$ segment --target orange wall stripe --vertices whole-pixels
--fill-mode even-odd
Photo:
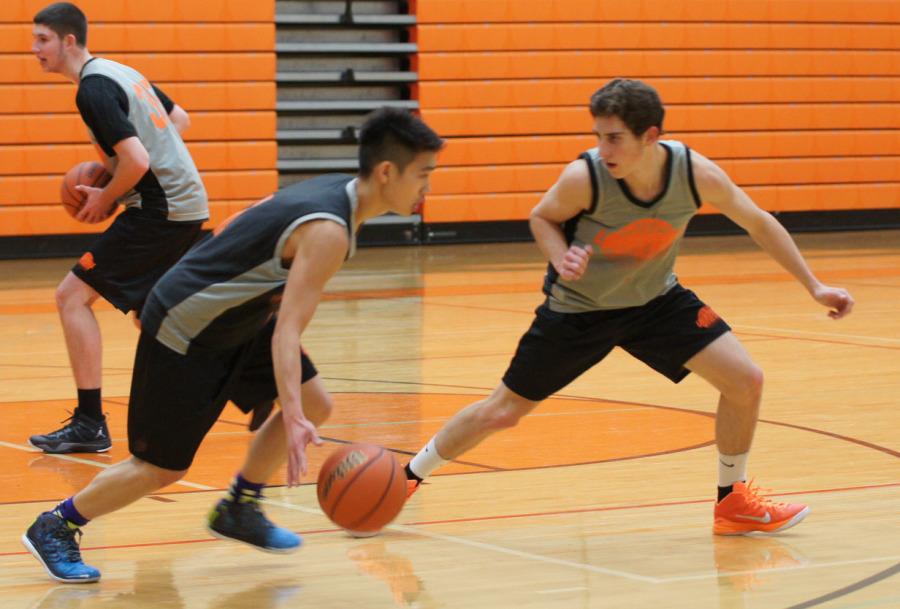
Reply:
[[[264,170],[232,170],[219,172],[213,171],[202,172],[201,176],[211,200],[260,198],[274,191],[278,186],[278,173],[274,168]],[[60,188],[62,174],[49,176],[26,176],[0,177],[0,208],[58,204],[60,199]]]
[[[274,18],[274,2],[270,0],[255,1],[241,0],[162,0],[142,1],[78,0],[77,4],[86,15],[91,23],[112,22],[146,22],[150,23],[171,22],[272,22]],[[49,0],[5,0],[0,5],[0,22],[22,22],[31,23],[33,15],[49,4]]]
[[[839,75],[900,75],[900,53],[893,51],[776,51],[768,50],[746,51],[680,51],[641,50],[603,51],[570,51],[439,53],[424,53],[417,55],[412,65],[421,80],[459,80],[505,78],[615,77],[626,74],[634,78],[653,76],[788,76],[799,74],[824,76]]]
[[[866,185],[780,186],[752,187],[744,189],[758,205],[770,211],[786,211],[878,209],[900,208],[900,183]],[[431,223],[452,222],[525,220],[542,195],[542,191],[529,193],[505,193],[466,195],[432,195],[427,198],[424,210],[424,220]],[[714,209],[704,206],[699,213],[718,213]]]
[[[728,160],[717,162],[738,185],[812,184],[886,182],[900,181],[897,169],[900,165],[900,156],[886,157],[838,158],[793,158],[774,160]],[[448,167],[435,172],[431,180],[432,191],[435,195],[446,194],[525,192],[546,190],[554,183],[564,167],[563,164],[533,164],[529,165]]]
[[[0,146],[0,175],[22,175],[63,174],[71,167],[81,161],[97,159],[97,154],[92,144],[83,145],[33,146]],[[267,141],[231,142],[213,142],[189,143],[188,147],[199,170],[266,169],[274,167],[277,162],[277,143],[273,140]]]
[[[201,111],[246,110],[269,110],[275,107],[276,99],[276,87],[274,81],[268,82],[198,83],[153,82],[178,104],[190,112]],[[26,85],[0,85],[0,114],[76,113],[75,97],[76,89],[75,85],[70,83]]]
[[[866,24],[862,25],[836,24],[809,24],[735,23],[725,27],[710,27],[709,23],[684,23],[675,28],[669,23],[643,23],[612,22],[608,23],[563,23],[423,25],[414,28],[414,38],[420,53],[439,52],[571,50],[606,49],[791,49],[900,49],[900,25]]]
[[[860,156],[896,155],[900,150],[900,129],[895,130],[799,132],[795,131],[759,132],[666,133],[664,138],[682,141],[693,149],[710,158],[746,158],[831,157],[839,153],[842,157]],[[571,162],[582,152],[597,145],[594,135],[547,135],[543,136],[450,138],[439,157],[439,165],[443,167],[465,165],[505,165],[525,163]]]
[[[140,24],[99,24],[89,24],[88,37],[88,47],[93,54],[106,54],[114,52],[203,52],[225,51],[230,52],[274,50],[275,38],[275,23],[223,24],[210,23],[196,24],[174,24],[162,23]],[[21,53],[30,49],[32,42],[32,28],[27,24],[0,24],[0,53]]]
[[[0,207],[0,237],[36,234],[46,235],[61,234],[88,234],[101,232],[112,223],[112,219],[95,225],[77,222],[66,213],[60,204],[23,209]],[[210,201],[210,221],[205,224],[207,228],[214,226],[236,212],[254,203],[257,199]]]
[[[670,106],[667,110],[664,128],[673,131],[701,131],[811,130],[834,129],[897,129],[900,125],[900,103],[886,104],[858,104],[716,105]],[[592,119],[586,107],[564,107],[560,108],[537,108],[448,110],[422,108],[421,115],[432,127],[444,136],[561,134],[582,133],[590,127]]]
[[[103,55],[109,59],[127,64],[140,72],[153,82],[164,81],[193,82],[250,81],[273,81],[275,77],[275,54],[271,53],[205,53],[125,54],[115,53]],[[58,74],[44,74],[35,58],[30,55],[0,55],[0,83],[62,83],[66,80]]]
[[[791,22],[900,23],[900,7],[896,2],[880,0],[792,0],[788,2],[780,0],[642,0],[529,0],[411,0],[409,9],[417,15],[418,23],[545,22],[634,21],[679,22],[689,21],[710,22]]]
[[[0,115],[0,144],[52,144],[79,143],[88,141],[87,130],[78,115]],[[274,110],[269,112],[191,112],[191,127],[185,133],[185,141],[228,140],[251,140],[274,139],[276,119]]]
[[[740,77],[706,78],[681,77],[677,78],[648,78],[643,80],[656,89],[665,104],[692,103],[737,103],[888,102],[900,102],[900,79],[881,77]],[[583,79],[542,79],[491,81],[426,81],[415,85],[415,96],[422,106],[430,109],[447,108],[492,108],[507,107],[574,106],[587,107],[590,96],[605,83],[604,79],[587,78]]]

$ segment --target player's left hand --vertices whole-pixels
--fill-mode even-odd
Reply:
[[[308,463],[305,450],[309,442],[318,446],[322,445],[322,441],[317,434],[315,426],[306,418],[297,418],[292,420],[285,416],[284,421],[285,431],[287,435],[288,466],[287,477],[287,485],[291,487],[299,484],[301,477],[306,475],[308,470]]]
[[[813,298],[819,303],[829,308],[828,316],[834,319],[839,319],[849,314],[854,306],[855,301],[848,291],[842,288],[838,288],[822,285],[813,292]]]
[[[83,185],[79,185],[75,188],[86,195],[86,200],[75,217],[79,221],[92,224],[100,222],[108,218],[112,207],[116,203],[107,204],[103,203],[100,195],[104,189]]]

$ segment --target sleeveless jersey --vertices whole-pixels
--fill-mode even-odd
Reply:
[[[552,265],[548,265],[544,288],[551,310],[568,313],[623,308],[642,305],[672,288],[677,282],[673,269],[680,242],[689,221],[701,204],[694,184],[688,147],[677,141],[660,142],[667,154],[663,190],[653,201],[641,201],[632,195],[625,182],[612,177],[601,160],[597,147],[580,155],[589,165],[594,200],[590,208],[566,222],[563,228],[568,244],[592,245],[593,251],[586,270],[580,279],[573,281],[562,280]]]
[[[189,349],[218,349],[241,345],[251,340],[277,309],[290,270],[282,263],[282,252],[289,237],[298,226],[313,220],[328,220],[346,226],[350,240],[347,259],[355,253],[354,217],[357,205],[356,182],[350,175],[329,174],[291,185],[233,217],[218,233],[209,236],[188,253],[159,280],[148,297],[141,316],[142,330],[176,352],[186,354]]]
[[[208,219],[207,193],[193,160],[177,130],[168,118],[164,108],[146,78],[130,67],[102,58],[94,58],[85,65],[81,76],[82,80],[90,76],[99,75],[111,79],[123,90],[128,100],[128,118],[136,130],[139,139],[149,154],[150,170],[165,194],[166,204],[166,218],[171,221],[202,221]],[[133,190],[119,199],[125,206],[141,208],[142,200],[139,192]],[[96,143],[94,134],[90,133],[91,139]]]

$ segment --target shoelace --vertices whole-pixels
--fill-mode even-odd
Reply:
[[[746,496],[748,504],[753,508],[760,508],[773,507],[778,508],[788,505],[785,503],[774,501],[760,494],[770,492],[774,489],[756,486],[752,478],[746,487],[747,489]]]
[[[258,499],[244,496],[247,500],[234,503],[237,506],[245,506],[238,509],[238,519],[242,526],[249,524],[257,526],[261,526],[267,529],[273,528],[274,524],[267,519],[260,506]]]
[[[58,543],[53,544],[52,550],[68,562],[81,562],[81,557],[79,547],[82,534],[81,529],[71,529],[64,524],[51,531],[50,537]],[[75,539],[76,535],[78,539]]]
[[[68,431],[69,426],[68,423],[75,420],[75,413],[72,411],[66,411],[71,416],[59,422],[64,426],[47,435],[51,437],[57,436]]]

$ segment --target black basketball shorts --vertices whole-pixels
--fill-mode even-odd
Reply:
[[[607,356],[616,345],[677,384],[690,373],[683,365],[717,338],[730,330],[729,325],[692,292],[677,284],[669,291],[641,306],[579,313],[561,313],[552,311],[546,302],[536,309],[536,316],[530,328],[521,338],[516,352],[503,378],[504,385],[528,400],[539,401],[562,389]]]
[[[140,310],[150,290],[162,275],[182,257],[201,236],[202,222],[173,222],[150,216],[137,209],[128,209],[117,216],[107,230],[100,234],[89,250],[82,255],[71,271],[123,313]]]
[[[140,335],[135,360],[128,411],[129,450],[135,456],[161,468],[179,471],[188,469],[202,441],[230,399],[246,410],[262,400],[277,398],[271,351],[272,321],[248,344],[216,351],[208,350],[189,351],[187,355],[182,355],[170,349],[145,332]],[[316,376],[317,372],[310,358],[304,352],[301,357],[303,383]]]

